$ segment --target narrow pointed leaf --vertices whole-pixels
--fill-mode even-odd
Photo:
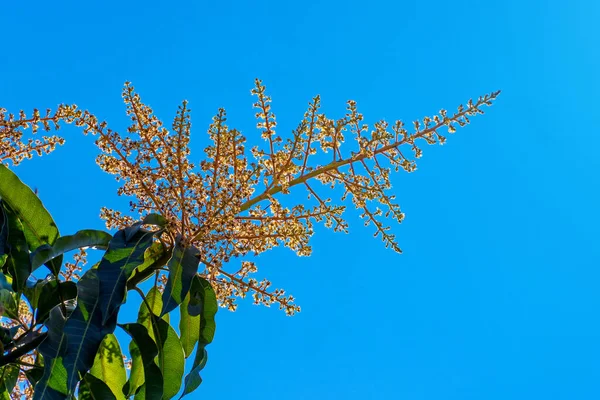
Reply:
[[[35,386],[34,395],[34,400],[42,400],[65,399],[67,395],[67,372],[64,366],[62,357],[66,349],[66,338],[63,332],[66,320],[59,307],[56,307],[50,311],[50,316],[45,324],[48,329],[47,337],[38,348],[44,359],[44,373],[42,377]]]
[[[25,288],[27,280],[32,271],[29,256],[29,248],[25,236],[24,226],[13,210],[4,202],[1,203],[7,218],[8,226],[7,246],[8,250],[8,257],[6,261],[6,270],[11,276],[13,280],[12,286],[14,291],[21,291]]]
[[[146,391],[148,386],[145,384],[143,384],[140,388],[139,390],[134,397],[134,400],[147,400]],[[149,395],[153,395],[153,394],[148,387]]]
[[[162,307],[159,293],[154,287],[146,298],[152,310],[151,312],[143,301],[138,316],[138,322],[147,327],[149,332],[152,331],[152,335],[158,347],[158,364],[164,379],[164,383],[163,400],[167,400],[172,398],[179,392],[184,374],[185,362],[184,354],[180,339],[175,331],[164,318],[159,318],[158,315]]]
[[[38,301],[38,307],[36,313],[36,322],[39,323],[45,321],[49,314],[51,309],[60,304],[76,298],[77,294],[77,285],[71,281],[60,282],[55,279],[46,280],[40,281],[39,286],[41,287]]]
[[[11,284],[12,279],[7,278],[7,276],[2,273],[0,273],[0,289],[6,289],[10,291],[12,291],[12,282]]]
[[[40,294],[45,283],[50,280],[50,278],[44,279],[32,279],[32,275],[26,282],[26,287],[24,288],[23,293],[33,309],[38,309],[38,303]],[[53,275],[48,275],[51,276],[55,278]]]
[[[102,313],[100,309],[99,280],[96,270],[88,270],[77,284],[78,289],[77,306],[65,324],[64,333],[67,338],[67,347],[63,361],[68,374],[67,386],[72,394],[79,380],[92,366],[98,350],[105,336],[113,332],[116,326],[116,314],[104,323],[102,319]]]
[[[136,268],[129,278],[127,284],[127,288],[129,291],[153,275],[156,269],[165,265],[171,257],[171,252],[160,242],[155,242],[144,252],[144,262]]]
[[[53,246],[44,245],[35,250],[31,256],[33,270],[61,255],[70,251],[82,248],[93,247],[101,249],[106,249],[112,237],[110,234],[99,230],[82,230],[72,235],[62,236],[57,239]]]
[[[194,247],[183,247],[179,241],[174,250],[173,255],[167,264],[169,271],[167,283],[163,295],[163,308],[160,315],[163,315],[171,311],[183,302],[190,288],[193,277],[197,274],[199,259],[197,258],[198,250]]]
[[[12,365],[7,365],[0,368],[0,400],[11,400],[11,396],[10,396],[13,392],[13,390],[16,385],[19,373],[19,367]]]
[[[125,295],[125,285],[130,272],[143,261],[144,250],[151,243],[153,234],[138,228],[124,229],[118,232],[109,243],[108,249],[97,267],[87,271],[77,284],[78,291],[77,305],[65,323],[59,338],[53,341],[55,353],[49,352],[43,354],[46,362],[45,376],[38,385],[48,397],[36,397],[36,400],[54,399],[57,393],[65,398],[72,395],[79,381],[93,365],[98,350],[105,336],[113,332],[116,325],[117,313]],[[51,312],[51,317],[46,325],[50,328],[53,311],[60,307],[55,307]],[[53,364],[52,368],[48,367],[49,362]],[[132,241],[127,241],[128,236]]]
[[[38,354],[38,356],[36,360],[36,366],[29,369],[25,371],[26,376],[32,386],[35,386],[40,379],[42,378],[44,371],[44,369],[43,364],[37,364],[39,359],[41,359],[41,355]]]
[[[199,343],[204,346],[210,344],[213,340],[216,328],[215,317],[218,310],[218,304],[215,292],[209,282],[200,276],[195,276],[193,284],[193,295],[192,293],[190,304],[194,302],[193,298],[202,305],[201,310],[201,319]]]
[[[122,304],[126,294],[126,287],[127,281],[134,269],[144,262],[144,252],[152,243],[154,233],[138,228],[132,235],[130,228],[126,228],[118,231],[110,241],[108,249],[98,267],[98,277],[100,281],[101,310],[104,323],[113,316]]]
[[[200,371],[204,368],[206,364],[208,359],[208,355],[206,350],[203,346],[199,346],[197,350],[192,369],[188,375],[186,375],[184,383],[184,391],[180,397],[180,399],[192,392],[198,388],[202,382],[202,379],[200,375]]]
[[[3,207],[1,198],[0,200],[0,268],[3,267],[9,252],[8,245],[8,219]]]
[[[111,390],[107,383],[100,379],[95,376],[88,373],[86,374],[79,387],[78,400],[116,400],[118,399]]]
[[[182,346],[184,350],[186,359],[191,356],[198,341],[200,334],[200,315],[193,316],[188,312],[188,308],[190,301],[190,294],[189,292],[184,301],[180,306],[180,320],[179,324]]]
[[[129,397],[137,392],[144,382],[148,389],[147,393],[146,400],[161,400],[163,395],[163,388],[164,380],[160,369],[154,361],[159,352],[156,344],[149,334],[148,330],[142,324],[136,323],[120,325],[132,338],[139,352],[132,355],[132,362],[142,364],[143,369],[142,381],[139,380],[139,373],[136,373],[135,383],[130,379],[124,390]]]
[[[150,336],[154,339],[154,334],[152,328],[152,322],[151,317],[152,315],[156,316],[160,315],[163,305],[160,291],[156,287],[152,287],[148,292],[145,297],[145,302],[142,302],[138,314],[138,322],[144,325],[149,331]]]
[[[16,297],[15,293],[10,291],[6,289],[0,289],[0,315],[11,319],[15,321],[19,321],[18,314],[18,309],[17,304]]]
[[[196,328],[199,330],[198,341],[198,345],[192,369],[185,378],[182,397],[192,392],[201,384],[202,380],[200,376],[200,372],[206,364],[208,357],[206,350],[206,346],[212,342],[216,329],[215,316],[218,309],[218,305],[215,292],[209,282],[203,278],[195,275],[190,292],[190,300],[187,311],[191,318],[200,317],[200,321]]]
[[[143,226],[144,225],[155,225],[161,227],[165,227],[167,223],[167,221],[162,215],[154,213],[150,214],[146,215],[142,221]]]
[[[11,328],[3,327],[5,326],[0,326],[0,341],[3,347],[4,346],[5,346],[12,342],[16,335],[20,327],[19,326],[15,326]]]
[[[143,360],[141,355],[141,351],[134,340],[132,340],[129,345],[129,351],[131,359],[131,367],[130,371],[129,378],[123,388],[123,392],[127,398],[128,398],[136,394],[141,386],[144,384],[145,377],[144,370],[144,365]],[[156,366],[159,372],[158,366]],[[162,398],[162,392],[161,395]]]
[[[90,269],[82,277],[77,284],[77,304],[69,317],[64,323],[62,328],[50,342],[54,344],[48,351],[42,353],[45,361],[45,372],[44,377],[36,387],[36,397],[38,391],[37,386],[49,386],[66,398],[74,393],[75,389],[81,378],[92,366],[98,350],[105,336],[113,332],[116,325],[116,315],[104,324],[102,322],[102,315],[99,305],[99,283],[96,270]],[[49,331],[58,324],[52,318],[60,312],[61,307],[56,307],[51,310],[47,324]],[[38,399],[45,400],[43,396]],[[53,395],[53,391],[48,392]]]
[[[97,353],[92,367],[85,378],[91,377],[96,378],[105,384],[113,394],[112,398],[116,400],[124,400],[125,398],[122,390],[127,380],[121,349],[118,341],[114,334],[108,334],[103,340]],[[92,385],[88,382],[91,388]]]
[[[48,212],[44,207],[38,196],[11,171],[5,165],[0,165],[0,198],[10,206],[22,223],[24,227],[26,240],[30,249],[36,249],[44,244],[53,245],[56,240],[59,236],[59,232],[57,226]],[[55,271],[59,270],[62,263],[62,256],[51,263],[50,268]]]

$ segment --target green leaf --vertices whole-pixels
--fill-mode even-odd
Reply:
[[[44,244],[53,245],[56,240],[59,236],[58,228],[50,215],[36,194],[26,185],[11,171],[5,165],[0,165],[0,198],[10,206],[22,223],[25,229],[25,236],[29,249],[36,249]],[[56,264],[59,270],[62,261],[62,256],[51,266],[51,270],[56,270]]]
[[[110,234],[99,230],[82,230],[72,235],[62,236],[57,239],[53,246],[47,245],[43,245],[36,249],[31,255],[32,265],[32,269],[34,270],[51,260],[67,252],[81,248],[92,247],[103,249],[107,248],[108,244],[112,237]],[[54,271],[56,275],[59,271]]]
[[[128,280],[127,285],[129,291],[153,275],[157,268],[164,266],[170,259],[172,255],[172,250],[167,248],[160,242],[155,242],[148,248],[144,254],[144,262],[136,268]]]
[[[10,291],[6,289],[0,289],[0,315],[11,319],[17,321],[19,320],[18,316],[18,312],[17,301],[15,293]]]
[[[109,334],[103,340],[97,353],[92,367],[85,378],[91,377],[96,378],[105,384],[112,393],[114,400],[126,399],[122,391],[127,379],[121,349],[118,341],[114,334]],[[94,394],[97,392],[93,390]]]
[[[98,276],[100,280],[100,293],[102,308],[103,322],[105,322],[114,315],[123,302],[126,295],[126,287],[127,281],[136,267],[140,266],[144,261],[144,253],[148,247],[152,244],[154,233],[146,230],[140,229],[139,227],[133,231],[131,227],[118,231],[110,241],[108,249],[101,261],[98,267]]]
[[[2,205],[2,201],[0,198],[0,268],[2,268],[8,256],[9,251],[8,244],[8,218],[6,214]]]
[[[205,347],[212,342],[216,329],[215,316],[218,309],[218,305],[215,292],[209,282],[203,278],[195,275],[190,292],[190,300],[187,311],[191,318],[200,317],[199,324],[196,326],[199,331],[198,338],[198,346],[192,369],[185,378],[184,385],[184,391],[181,397],[185,396],[193,391],[201,384],[202,380],[200,376],[200,372],[206,364],[208,357]],[[184,314],[182,311],[182,321]]]
[[[160,369],[156,364],[154,360],[159,353],[156,344],[149,334],[149,332],[146,327],[138,323],[132,323],[128,324],[120,325],[131,337],[137,351],[131,352],[132,360],[132,372],[129,380],[123,389],[124,392],[128,397],[136,393],[143,386],[148,389],[145,398],[147,400],[161,400],[163,395],[163,387],[164,383],[163,376]]]
[[[180,319],[179,326],[182,346],[184,350],[186,358],[190,357],[198,341],[200,334],[200,315],[192,316],[188,313],[188,308],[190,301],[190,294],[189,292],[184,301],[180,306]]]
[[[143,225],[155,225],[161,227],[161,228],[166,226],[168,221],[161,215],[156,213],[152,213],[145,216],[141,223]]]
[[[81,377],[92,367],[98,350],[105,336],[113,332],[116,326],[116,315],[103,324],[101,311],[99,305],[99,282],[96,270],[90,269],[82,277],[77,284],[77,305],[67,320],[60,327],[61,307],[54,307],[50,313],[50,317],[46,323],[50,335],[42,345],[49,341],[49,347],[42,352],[45,362],[45,370],[43,379],[36,386],[36,399],[43,400],[51,398],[66,398],[72,395]],[[43,393],[38,397],[38,392]],[[50,334],[54,330],[54,335]],[[49,397],[45,397],[47,392]]]
[[[15,366],[11,365],[7,365],[0,368],[0,400],[11,400],[10,394],[12,393],[17,381],[19,373],[19,368]]]
[[[172,398],[179,392],[184,373],[185,361],[183,349],[178,335],[166,320],[157,316],[162,308],[160,293],[154,287],[146,298],[147,306],[145,302],[142,303],[138,316],[138,322],[146,327],[148,331],[153,333],[149,335],[154,338],[159,351],[158,358],[158,362],[164,381],[164,390],[162,399],[167,400]]]
[[[67,395],[67,372],[64,366],[62,357],[65,352],[67,343],[66,338],[63,332],[66,320],[59,306],[50,311],[50,316],[45,324],[48,330],[47,337],[38,348],[44,359],[44,373],[42,377],[35,386],[34,395],[34,400],[42,400],[65,399]]]
[[[208,355],[206,349],[203,347],[199,346],[197,350],[192,369],[189,374],[185,378],[185,382],[184,391],[180,397],[180,399],[186,395],[192,392],[198,388],[202,382],[202,379],[200,375],[200,371],[204,368],[206,364],[208,359]]]
[[[192,246],[184,248],[178,240],[172,256],[167,265],[169,269],[169,273],[167,283],[163,295],[163,308],[160,315],[163,315],[171,311],[183,302],[190,288],[192,280],[197,273],[199,261],[198,256],[198,250]]]
[[[102,313],[100,307],[99,278],[96,270],[88,270],[77,284],[78,291],[77,306],[65,324],[64,333],[67,338],[67,347],[63,362],[68,374],[67,387],[72,394],[79,380],[92,366],[97,352],[105,336],[113,332],[116,326],[116,314],[104,323],[102,319]]]
[[[12,291],[12,282],[11,284],[12,278],[8,277],[8,278],[2,273],[0,273],[0,289],[6,289],[10,291]]]
[[[35,386],[37,383],[42,377],[44,372],[43,367],[44,366],[37,366],[29,369],[25,371],[26,376],[32,386]]]
[[[123,392],[126,396],[128,398],[136,394],[141,386],[144,384],[144,365],[141,353],[141,351],[134,340],[132,340],[129,345],[129,351],[131,359],[131,368],[128,381],[123,388]],[[155,365],[159,373],[160,369]],[[156,354],[158,354],[158,350],[156,350]],[[162,398],[162,391],[160,396]]]
[[[105,382],[98,378],[88,373],[81,382],[78,393],[78,399],[81,400],[116,400],[118,399],[111,390],[111,389]]]
[[[197,301],[201,305],[200,310],[201,319],[200,332],[200,337],[199,341],[201,345],[207,345],[212,342],[216,329],[215,316],[218,310],[218,304],[215,292],[210,283],[200,276],[196,276],[193,281],[190,305],[194,305]],[[191,312],[192,315],[196,313]]]
[[[26,283],[26,287],[24,288],[23,293],[27,299],[29,303],[33,309],[38,309],[38,304],[39,298],[41,294],[43,286],[50,280],[56,280],[56,276],[49,275],[44,279],[36,279],[32,280],[30,276]]]
[[[43,355],[46,362],[45,376],[36,387],[36,400],[46,400],[46,397],[37,397],[37,391],[48,398],[65,398],[72,395],[79,381],[92,366],[99,347],[106,335],[114,332],[118,311],[124,298],[126,281],[131,271],[143,261],[143,252],[151,243],[153,233],[132,227],[119,230],[110,241],[107,250],[97,268],[88,270],[77,284],[77,306],[64,324],[59,336],[50,341],[51,345]],[[54,307],[46,326],[50,327],[59,324],[52,321],[52,316],[59,307]],[[127,241],[128,236],[132,241]]]
[[[37,300],[36,322],[40,323],[46,320],[49,314],[51,309],[60,304],[77,297],[77,285],[73,281],[58,282],[52,275],[48,279],[39,281],[35,288],[39,286],[40,290],[38,301]]]
[[[6,261],[6,269],[13,279],[13,290],[17,291],[21,291],[25,288],[27,280],[32,271],[29,255],[29,248],[25,236],[24,227],[20,220],[7,203],[3,201],[2,205],[8,224],[8,231],[7,244],[9,255]]]
[[[0,342],[1,342],[3,346],[5,346],[12,342],[21,326],[17,325],[10,328],[4,327],[5,326],[0,326]]]
[[[145,301],[141,305],[138,314],[138,322],[144,325],[149,331],[150,336],[154,339],[154,335],[152,329],[152,323],[151,319],[152,315],[157,316],[159,315],[163,305],[160,291],[155,286],[149,290],[145,297]],[[169,317],[166,315],[162,317]],[[152,313],[151,315],[150,310]]]

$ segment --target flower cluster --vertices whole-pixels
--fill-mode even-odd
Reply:
[[[76,105],[59,105],[57,109],[54,113],[48,108],[43,116],[38,109],[34,109],[32,115],[28,117],[22,109],[17,116],[6,111],[6,109],[0,108],[0,163],[7,165],[10,163],[15,166],[19,164],[26,158],[32,158],[34,154],[40,155],[47,154],[54,150],[56,146],[64,144],[64,139],[57,136],[42,136],[41,139],[28,138],[24,139],[24,130],[31,128],[32,133],[36,134],[40,127],[47,132],[60,129],[60,121],[71,123],[81,114]]]
[[[446,139],[440,132],[443,127],[450,133],[469,123],[469,117],[483,113],[482,106],[489,106],[500,92],[495,92],[460,106],[453,115],[442,109],[437,115],[415,122],[410,133],[400,120],[391,125],[383,119],[369,128],[353,101],[348,102],[345,117],[333,120],[321,113],[319,95],[312,99],[300,123],[289,138],[284,138],[276,132],[276,118],[271,108],[271,100],[260,80],[256,80],[254,90],[257,125],[266,146],[247,149],[246,139],[241,132],[228,126],[225,109],[218,110],[207,131],[212,144],[205,148],[206,158],[196,165],[189,161],[190,111],[185,100],[179,108],[170,129],[166,128],[128,83],[124,86],[123,97],[131,124],[123,136],[88,112],[80,112],[74,122],[97,137],[96,143],[102,152],[96,159],[101,168],[122,183],[117,194],[131,197],[131,211],[144,215],[153,212],[161,214],[168,222],[168,242],[179,236],[199,249],[203,275],[213,284],[222,306],[235,310],[235,298],[252,293],[255,303],[269,305],[276,303],[290,315],[300,310],[293,298],[280,289],[271,289],[271,281],[251,278],[258,268],[248,259],[278,246],[286,246],[302,257],[312,254],[309,242],[316,221],[337,231],[347,232],[348,224],[342,217],[347,199],[360,211],[366,225],[372,224],[386,246],[400,252],[396,239],[384,221],[388,217],[400,222],[405,217],[390,190],[391,170],[413,172],[416,168],[415,160],[423,154],[418,142],[443,144]],[[104,208],[101,214],[109,228],[127,226],[137,218],[120,211]],[[283,206],[280,198],[295,188],[305,188],[310,205]],[[338,204],[322,194],[324,189],[340,187],[342,194]],[[348,152],[341,149],[348,136],[352,136],[357,143],[356,150]],[[322,166],[313,161],[326,157],[330,159]]]

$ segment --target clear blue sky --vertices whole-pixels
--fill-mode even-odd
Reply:
[[[193,154],[200,159],[207,125],[219,106],[228,108],[230,125],[255,136],[251,93],[254,76],[265,80],[282,130],[294,128],[312,95],[321,94],[325,112],[341,116],[347,99],[355,99],[370,123],[382,118],[413,120],[493,90],[504,90],[496,105],[452,137],[444,147],[426,147],[417,173],[395,175],[395,191],[408,218],[394,230],[405,253],[400,256],[387,249],[352,215],[349,236],[319,229],[313,241],[314,256],[300,259],[284,249],[261,257],[261,272],[296,296],[304,311],[293,319],[274,309],[259,308],[243,301],[237,313],[219,312],[217,332],[196,398],[301,399],[597,399],[600,395],[600,251],[598,240],[600,193],[598,183],[600,137],[597,129],[600,55],[600,4],[596,1],[369,1],[202,1],[4,2],[0,11],[4,61],[0,64],[0,105],[11,110],[54,107],[61,102],[78,103],[123,132],[127,122],[119,94],[124,80],[131,80],[146,101],[168,123],[181,99],[188,99],[194,112]],[[94,140],[65,128],[68,144],[51,155],[24,163],[17,171],[25,182],[36,187],[65,235],[82,228],[100,228],[99,207],[127,203],[115,198],[116,182],[94,165]]]

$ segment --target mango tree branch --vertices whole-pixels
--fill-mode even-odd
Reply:
[[[38,332],[31,333],[37,335],[37,336],[18,347],[14,350],[6,355],[0,356],[0,367],[8,364],[17,362],[18,359],[24,355],[34,350],[45,340],[47,336],[47,332],[39,334]]]

